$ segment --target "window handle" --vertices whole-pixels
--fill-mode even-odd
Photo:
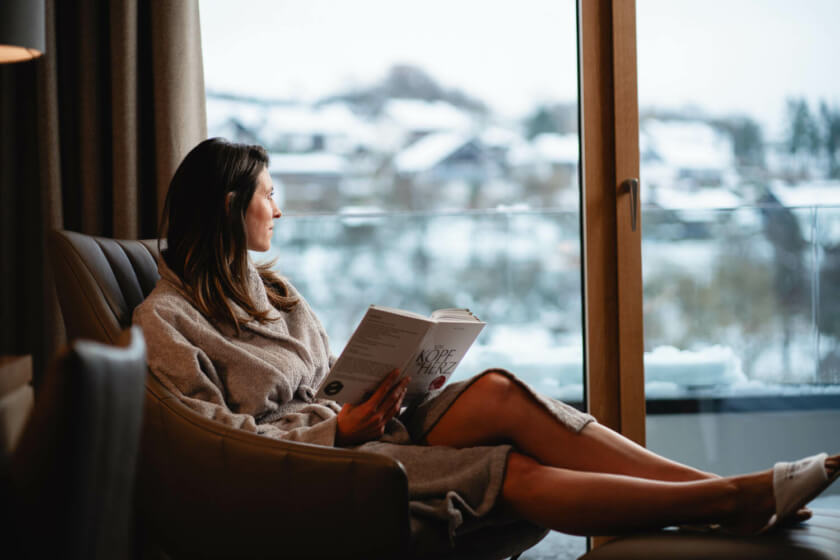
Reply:
[[[639,192],[639,178],[630,178],[622,182],[621,191],[628,191],[630,195],[629,204],[630,202],[630,213],[631,229],[634,233],[637,228],[638,202]]]

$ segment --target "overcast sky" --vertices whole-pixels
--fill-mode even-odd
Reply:
[[[415,3],[401,0],[200,0],[205,77],[208,88],[278,98],[313,99],[354,84],[363,85],[379,79],[392,64],[409,63],[421,66],[445,86],[458,87],[484,100],[502,114],[521,114],[540,101],[568,101],[577,98],[574,0],[425,0]],[[676,107],[691,103],[714,113],[746,113],[778,129],[786,97],[805,95],[812,101],[825,100],[840,107],[840,73],[830,59],[840,50],[836,25],[840,20],[840,0],[637,0],[640,104]]]

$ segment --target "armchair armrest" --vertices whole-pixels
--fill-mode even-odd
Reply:
[[[31,385],[32,377],[32,357],[28,356],[0,356],[0,455],[7,458],[12,454],[22,433],[34,405],[34,392]]]
[[[138,484],[138,502],[145,528],[164,549],[179,557],[293,558],[332,557],[384,558],[401,556],[409,544],[408,482],[402,464],[388,457],[370,453],[270,439],[226,426],[200,416],[180,402],[150,374],[147,379],[146,410]]]

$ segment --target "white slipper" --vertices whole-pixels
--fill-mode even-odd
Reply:
[[[786,520],[823,491],[840,475],[840,469],[832,477],[828,477],[825,467],[825,462],[828,453],[821,453],[792,463],[780,462],[775,464],[773,470],[773,489],[776,506],[776,512],[761,532],[767,531]]]

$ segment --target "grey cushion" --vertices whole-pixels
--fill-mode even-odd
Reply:
[[[35,407],[10,463],[10,476],[13,491],[21,506],[15,514],[27,558],[55,558],[97,560],[130,558],[132,543],[131,529],[132,499],[142,423],[146,369],[144,339],[138,327],[126,332],[127,347],[115,347],[88,341],[77,341],[60,354],[46,374]],[[8,558],[21,558],[11,553]]]

